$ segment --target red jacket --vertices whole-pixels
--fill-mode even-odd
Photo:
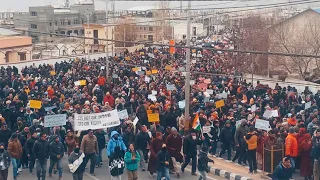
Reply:
[[[101,76],[98,78],[97,84],[100,86],[101,86],[105,85],[106,81],[105,77]]]
[[[103,99],[104,105],[107,101],[108,102],[110,107],[114,107],[115,103],[115,99],[112,97],[114,96],[108,95],[109,96],[105,95]]]

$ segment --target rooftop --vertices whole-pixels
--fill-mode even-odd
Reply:
[[[18,32],[13,30],[4,28],[0,28],[0,36],[14,36],[22,34]]]

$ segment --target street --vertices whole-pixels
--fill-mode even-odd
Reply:
[[[98,168],[95,169],[95,176],[94,177],[89,174],[89,171],[90,161],[88,162],[86,171],[84,174],[84,180],[105,180],[110,179],[110,174],[108,166],[108,161],[104,153],[104,164],[102,167]],[[66,180],[72,180],[72,175],[69,171],[67,163],[67,156],[66,154],[63,158],[63,179]],[[23,170],[18,177],[18,180],[20,179],[27,180],[35,180],[37,179],[35,169],[33,175],[28,174],[28,169],[23,169]],[[199,174],[197,177],[191,175],[191,166],[187,166],[184,173],[182,173],[180,179],[189,180],[195,180],[199,178]],[[156,179],[156,175],[152,178],[147,171],[143,172],[144,171],[139,170],[138,177],[142,180],[149,180]],[[207,179],[212,180],[223,180],[224,178],[211,174],[207,176]],[[53,174],[53,177],[51,178],[48,177],[49,160],[48,159],[47,174],[47,180],[58,180],[58,174]],[[12,164],[9,171],[9,176],[8,180],[13,180],[12,169]],[[128,179],[127,178],[127,174],[125,170],[122,178],[124,180]],[[175,180],[179,179],[175,176],[175,175],[171,175],[170,179]]]

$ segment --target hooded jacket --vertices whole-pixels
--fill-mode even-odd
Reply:
[[[280,163],[276,168],[272,174],[272,180],[287,180],[291,179],[292,175],[293,171],[294,173],[294,168],[292,162],[291,163],[291,167],[287,168],[283,166],[282,162],[280,162]]]
[[[111,138],[108,143],[107,146],[107,156],[111,156],[112,152],[113,153],[116,146],[119,146],[121,151],[126,151],[127,149],[122,139],[122,138],[117,131],[112,131],[111,134]],[[118,139],[116,140],[113,136],[117,134],[118,135]]]
[[[202,151],[200,151],[198,157],[198,170],[201,171],[207,171],[208,169],[208,162],[215,162],[209,158],[208,157],[206,152]]]

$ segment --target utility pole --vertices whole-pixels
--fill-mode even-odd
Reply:
[[[106,41],[106,79],[108,79],[109,73],[109,58],[108,60],[109,56],[108,53],[109,43],[110,42]],[[106,26],[105,31],[106,39],[108,39],[108,31],[109,27],[108,22],[108,6],[109,0],[106,0]]]
[[[115,22],[115,0],[111,0],[111,7],[112,17],[112,21],[111,21],[114,26]],[[112,38],[111,36],[112,40],[111,45],[112,53],[111,57],[114,57],[115,56],[114,47],[114,28],[112,28]]]
[[[190,33],[191,25],[191,21],[190,17],[189,12],[191,8],[191,0],[189,0],[188,3],[187,12],[186,10],[187,18],[187,40],[186,57],[186,73],[185,90],[185,118],[186,120],[190,120],[190,115],[189,111],[190,105],[189,107],[190,101],[190,61],[191,63],[190,56],[190,45],[191,35],[190,37],[191,31]]]
[[[87,34],[88,38],[90,35],[89,29],[90,27],[90,17],[91,17],[93,13],[91,11],[90,13],[88,9],[86,13],[85,11],[84,14],[87,18],[87,30],[88,28]],[[88,60],[90,60],[90,49],[89,48],[90,46],[88,42],[88,53],[87,51],[88,56]]]

